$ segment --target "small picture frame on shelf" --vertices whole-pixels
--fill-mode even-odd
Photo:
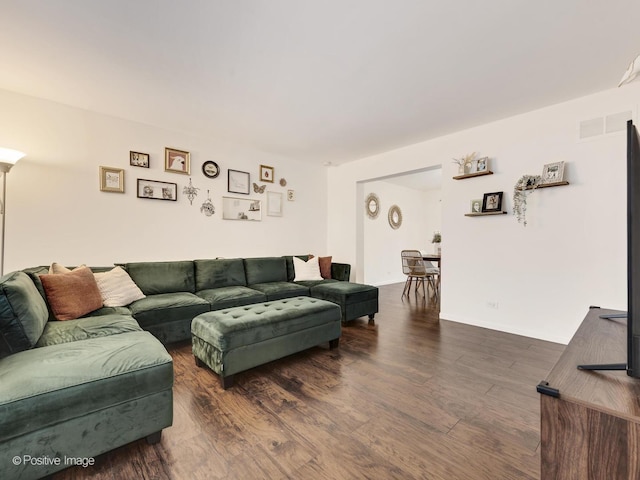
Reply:
[[[149,168],[149,162],[150,158],[149,154],[145,153],[130,151],[130,165],[133,166],[141,167],[145,168]]]
[[[190,153],[186,151],[165,147],[165,172],[170,172],[190,175]]]
[[[482,199],[473,199],[475,200],[471,200],[471,213],[481,213],[482,211],[482,206],[483,202]]]
[[[153,199],[171,201],[177,201],[177,183],[172,183],[152,180],[142,179],[137,179],[137,198]]]
[[[479,173],[488,171],[489,164],[489,160],[488,157],[483,157],[476,160],[476,171]]]
[[[99,167],[100,183],[100,191],[118,193],[124,193],[124,169],[101,166]]]
[[[542,184],[558,183],[563,181],[564,175],[564,160],[559,162],[550,163],[544,165],[543,169],[542,178]]]
[[[483,197],[482,206],[482,213],[497,212],[501,212],[502,208],[503,192],[493,192],[491,193],[485,193]]]
[[[273,183],[274,181],[274,167],[264,165],[260,165],[260,181]]]
[[[244,194],[249,195],[250,191],[250,175],[248,172],[244,172],[230,169],[228,169],[228,192],[233,193]]]

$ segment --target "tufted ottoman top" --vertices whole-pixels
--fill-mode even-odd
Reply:
[[[334,303],[309,297],[296,297],[274,301],[265,302],[204,313],[194,318],[191,327],[192,335],[196,336],[224,352],[240,346],[245,346],[280,336],[289,334],[329,323],[340,322],[341,316],[340,307]]]

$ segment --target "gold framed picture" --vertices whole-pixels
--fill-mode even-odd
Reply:
[[[274,181],[274,167],[264,165],[260,165],[260,181],[273,183]]]
[[[190,175],[190,152],[166,147],[165,150],[165,171],[170,172]]]
[[[119,193],[124,193],[124,169],[101,166],[99,167],[100,185],[100,191]]]

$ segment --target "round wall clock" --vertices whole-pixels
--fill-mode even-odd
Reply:
[[[209,178],[215,178],[219,175],[220,171],[220,169],[217,163],[213,161],[205,161],[202,166],[202,171],[205,176]]]

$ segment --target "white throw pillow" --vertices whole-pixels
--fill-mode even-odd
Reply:
[[[310,259],[306,262],[305,261],[294,256],[293,261],[295,273],[294,281],[309,280],[323,280],[321,275],[319,266],[318,257],[314,257]]]
[[[134,301],[145,298],[145,296],[126,271],[117,265],[116,267],[107,272],[93,273],[102,297],[104,306],[109,307],[127,306]]]

